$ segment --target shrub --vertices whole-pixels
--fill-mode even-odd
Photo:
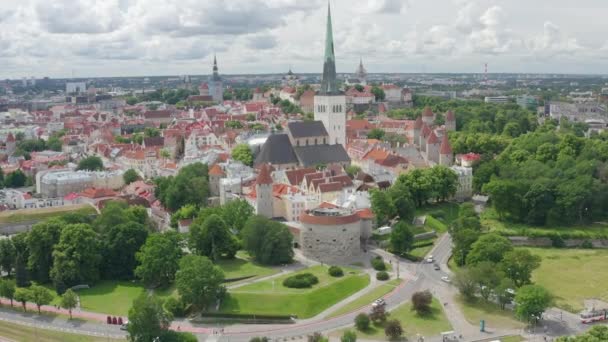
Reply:
[[[355,332],[350,330],[346,330],[343,334],[341,338],[341,342],[356,342],[357,338],[357,336]]]
[[[382,257],[378,256],[371,259],[371,264],[374,269],[378,271],[385,271],[386,269],[386,265],[383,260]]]
[[[269,341],[268,337],[255,337],[251,338],[249,342],[269,342]]]
[[[368,315],[364,313],[359,313],[355,318],[355,327],[360,331],[365,331],[369,329],[370,325],[370,319]]]
[[[428,290],[425,291],[416,292],[411,296],[412,304],[412,310],[416,311],[418,315],[425,315],[431,313],[432,295]]]
[[[328,270],[329,275],[330,275],[333,277],[341,277],[344,275],[343,271],[340,267],[336,266],[331,266]]]
[[[581,247],[584,248],[588,249],[592,249],[594,248],[592,242],[590,240],[586,240],[582,242]]]
[[[286,278],[283,282],[283,286],[290,288],[309,288],[311,287],[319,282],[317,277],[310,273],[302,273]]]
[[[388,280],[390,278],[388,273],[385,271],[379,271],[381,272],[377,272],[376,276],[377,280],[384,281]]]
[[[182,301],[178,299],[173,297],[169,297],[165,302],[163,307],[175,317],[184,317],[186,309],[185,305]]]
[[[396,339],[400,338],[403,334],[403,330],[401,325],[399,321],[397,320],[391,320],[386,323],[385,328],[385,334],[388,338],[393,340]]]

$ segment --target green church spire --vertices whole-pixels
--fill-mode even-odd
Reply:
[[[328,8],[326,32],[325,50],[324,61],[323,73],[321,85],[320,94],[334,94],[339,93],[337,86],[336,78],[335,55],[334,50],[333,33],[331,15],[331,11],[329,1],[328,3]]]

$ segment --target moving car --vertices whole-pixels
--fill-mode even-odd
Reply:
[[[386,304],[385,300],[381,298],[376,300],[372,303],[373,308],[374,307],[381,306],[385,306]]]
[[[128,328],[128,325],[129,323],[126,319],[123,324],[120,327],[121,330],[125,330],[125,332]]]
[[[428,264],[429,263],[433,263],[434,261],[434,259],[432,255],[429,255],[426,260]]]
[[[451,281],[449,277],[445,276],[444,276],[440,278],[442,279],[441,280],[447,283],[450,283]]]
[[[434,269],[436,270],[440,270],[440,266],[439,265],[435,263],[433,266]]]

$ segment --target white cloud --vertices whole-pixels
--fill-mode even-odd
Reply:
[[[210,54],[218,51],[223,72],[284,72],[290,64],[297,72],[319,72],[321,68],[327,0],[0,0],[0,78],[28,75],[49,76],[67,76],[73,68],[85,70],[92,76],[132,74],[137,75],[184,73],[209,73]],[[467,71],[486,61],[492,62],[493,70],[514,71],[523,70],[530,60],[542,61],[543,70],[569,71],[586,68],[591,72],[608,70],[608,46],[604,34],[608,28],[608,22],[593,20],[593,26],[585,25],[585,16],[598,16],[597,0],[578,0],[575,16],[571,14],[568,0],[541,0],[546,6],[529,6],[529,0],[463,0],[437,1],[381,0],[331,0],[338,70],[351,71],[362,57],[370,71],[415,71],[411,65],[423,65],[426,71]]]

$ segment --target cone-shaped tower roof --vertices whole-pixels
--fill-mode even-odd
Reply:
[[[338,94],[339,92],[337,84],[334,47],[333,34],[330,6],[328,2],[328,9],[326,29],[325,48],[324,62],[322,79],[320,91],[320,94],[325,95]]]

